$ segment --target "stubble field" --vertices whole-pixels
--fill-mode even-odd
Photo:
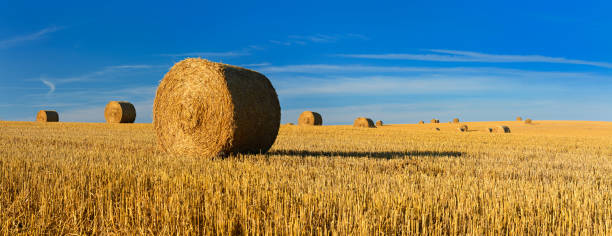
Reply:
[[[4,236],[17,233],[36,234],[283,234],[415,234],[476,234],[480,235],[523,234],[612,235],[612,122],[535,121],[533,125],[511,122],[467,122],[471,132],[460,133],[452,124],[392,125],[372,129],[343,126],[304,127],[283,125],[271,151],[263,155],[232,156],[225,159],[208,159],[169,156],[156,150],[154,127],[149,124],[108,124],[0,122],[0,231]],[[513,131],[509,134],[487,133],[485,128],[508,124]]]

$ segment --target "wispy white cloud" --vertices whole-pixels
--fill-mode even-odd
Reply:
[[[215,57],[219,57],[223,58],[228,57],[235,57],[246,56],[250,55],[250,51],[249,53],[247,49],[243,51],[239,51],[217,52],[191,52],[183,53],[165,54],[161,54],[162,56],[179,57],[202,57],[206,58]]]
[[[246,64],[242,64],[239,66],[246,67],[257,67],[270,66],[271,64],[267,62],[264,62],[260,63],[256,63]]]
[[[351,58],[376,59],[401,60],[433,61],[448,62],[474,62],[497,63],[553,63],[564,64],[587,65],[608,68],[612,68],[612,63],[592,61],[569,59],[558,57],[553,57],[537,55],[516,55],[490,54],[475,52],[454,50],[432,49],[426,50],[433,53],[427,54],[347,54],[336,54],[336,56]]]
[[[47,80],[43,79],[41,79],[42,83],[46,84],[45,85],[49,87],[49,90],[47,94],[52,94],[55,90],[55,84]]]
[[[6,48],[11,47],[15,45],[29,41],[32,41],[40,39],[51,33],[61,30],[63,27],[54,26],[50,26],[48,27],[43,29],[37,32],[31,34],[13,37],[13,38],[2,40],[0,40],[0,48]]]
[[[324,34],[302,35],[291,35],[287,36],[287,39],[279,40],[269,40],[269,42],[274,44],[287,46],[296,45],[305,45],[311,43],[333,43],[345,39],[351,39],[368,40],[369,38],[365,36],[360,34],[350,33],[344,34]]]

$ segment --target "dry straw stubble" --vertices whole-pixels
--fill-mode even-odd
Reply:
[[[354,120],[354,122],[353,127],[364,128],[374,128],[376,127],[373,121],[369,118],[361,117],[359,117]]]
[[[57,112],[52,110],[40,110],[37,114],[36,121],[39,122],[59,122],[59,116]]]
[[[315,125],[319,126],[322,125],[323,122],[322,117],[319,113],[310,111],[305,111],[303,112],[302,112],[298,119],[298,125]]]
[[[125,101],[111,101],[106,105],[104,113],[105,117],[107,123],[134,123],[136,116],[136,110],[133,104]]]
[[[154,103],[153,114],[154,126],[160,147],[167,152],[176,155],[184,155],[204,157],[211,157],[236,153],[263,153],[268,151],[276,139],[280,124],[280,106],[276,92],[269,80],[263,75],[254,71],[238,67],[196,58],[189,58],[175,64],[165,76],[158,87]]]

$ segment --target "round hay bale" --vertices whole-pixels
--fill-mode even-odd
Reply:
[[[431,130],[437,131],[440,131],[440,128],[436,127]]]
[[[104,113],[105,118],[107,123],[134,123],[136,116],[136,110],[133,104],[123,101],[110,101],[106,106]]]
[[[377,128],[378,127],[383,126],[383,121],[381,120],[377,120],[376,123]]]
[[[527,124],[532,124],[532,120],[528,118],[524,120],[524,123]]]
[[[293,123],[288,123],[285,125],[292,126],[295,124]]]
[[[452,122],[455,123],[460,123],[460,122],[459,118],[454,118]]]
[[[354,120],[354,122],[353,127],[366,128],[374,128],[376,127],[373,121],[369,118],[361,117],[359,117]]]
[[[468,130],[468,126],[466,125],[462,125],[456,129],[458,129],[458,131],[463,132],[467,132]]]
[[[494,128],[488,128],[488,132],[492,133],[494,130]]]
[[[264,153],[268,151],[275,141],[279,131],[281,114],[280,106],[276,91],[268,79],[260,73],[250,70],[197,58],[189,58],[175,64],[165,76],[157,89],[153,110],[153,122],[157,137],[157,141],[163,150],[173,155],[184,155],[204,157],[224,156],[234,153]]]
[[[501,125],[503,126],[499,126],[495,128],[494,128],[492,132],[499,133],[511,133],[510,127],[506,126]]]
[[[319,126],[322,125],[322,117],[319,113],[315,112],[307,111],[305,111],[299,116],[298,121],[298,125],[315,125]]]
[[[437,119],[433,119],[429,122],[432,123],[439,123],[441,122]]]
[[[417,123],[419,124],[424,124],[426,123],[422,120]]]
[[[53,110],[40,110],[37,114],[36,121],[39,122],[59,122],[59,116],[57,112]]]
[[[522,121],[523,120],[522,117],[518,116],[517,118],[516,116],[516,121]]]

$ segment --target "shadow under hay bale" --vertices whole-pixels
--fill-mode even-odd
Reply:
[[[464,154],[462,152],[452,151],[441,151],[443,152],[435,151],[399,151],[377,152],[360,152],[356,151],[352,152],[345,152],[341,151],[337,152],[323,151],[294,150],[293,150],[276,150],[268,152],[267,155],[278,155],[283,156],[287,155],[292,156],[306,157],[310,156],[315,157],[334,157],[338,156],[343,157],[359,157],[380,158],[387,159],[398,158],[402,158],[407,156],[426,157],[460,157]]]
[[[157,141],[165,152],[175,155],[195,156],[208,158],[241,153],[264,153],[268,151],[276,139],[280,125],[281,110],[276,91],[266,76],[251,70],[197,58],[189,58],[175,64],[164,77],[157,90],[153,110],[153,122],[157,137]]]
[[[354,122],[353,127],[364,128],[376,128],[376,127],[373,121],[369,118],[361,117],[359,117],[354,120]]]
[[[318,126],[322,125],[323,121],[322,122],[322,117],[319,113],[310,111],[305,111],[299,116],[298,121],[298,125],[314,125]]]
[[[57,112],[52,110],[40,110],[37,114],[36,121],[39,122],[59,122],[59,116]]]
[[[106,105],[104,113],[105,119],[107,123],[134,123],[136,116],[136,110],[133,104],[125,101],[111,101]]]

